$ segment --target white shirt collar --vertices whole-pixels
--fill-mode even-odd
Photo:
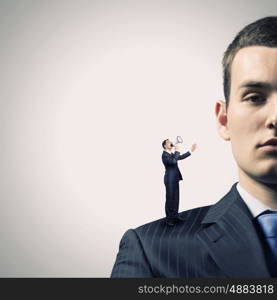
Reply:
[[[236,186],[237,189],[241,197],[244,201],[245,203],[248,207],[254,218],[266,210],[268,210],[277,211],[269,207],[256,198],[250,194],[238,183]]]

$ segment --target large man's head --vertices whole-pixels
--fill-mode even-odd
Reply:
[[[216,104],[216,113],[219,132],[223,139],[231,141],[232,151],[238,165],[241,174],[247,176],[265,183],[277,183],[277,146],[273,146],[277,143],[277,17],[267,17],[250,24],[240,31],[225,52],[223,60],[224,88],[225,102],[219,100]],[[269,145],[263,145],[268,142]]]

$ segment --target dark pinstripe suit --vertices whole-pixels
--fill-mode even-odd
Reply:
[[[119,251],[110,277],[166,277],[170,278],[213,277],[270,277],[266,264],[262,244],[255,226],[253,218],[245,203],[241,198],[234,184],[229,192],[219,201],[213,205],[191,209],[180,214],[186,220],[171,227],[166,225],[163,218],[133,229],[129,229],[121,239]]]
[[[166,197],[165,208],[166,216],[169,220],[178,217],[179,201],[179,180],[183,180],[182,175],[178,167],[178,160],[182,160],[191,155],[189,151],[181,155],[179,151],[175,151],[175,153],[170,154],[166,151],[163,151],[162,156],[162,161],[165,167],[164,183],[166,188]]]

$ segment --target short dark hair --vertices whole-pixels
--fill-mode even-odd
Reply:
[[[231,65],[236,54],[239,50],[245,47],[256,46],[277,47],[277,16],[270,16],[258,20],[246,26],[236,35],[234,39],[228,47],[224,54],[222,62],[223,68],[223,80],[224,94],[226,102],[226,106],[228,107],[230,94],[231,80]]]
[[[162,142],[162,146],[165,150],[165,147],[164,147],[166,143],[166,142],[168,139],[167,139]]]

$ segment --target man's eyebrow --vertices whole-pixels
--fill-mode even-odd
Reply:
[[[239,89],[244,88],[250,88],[267,89],[272,89],[272,85],[266,82],[256,81],[247,81],[243,83],[239,86]]]

